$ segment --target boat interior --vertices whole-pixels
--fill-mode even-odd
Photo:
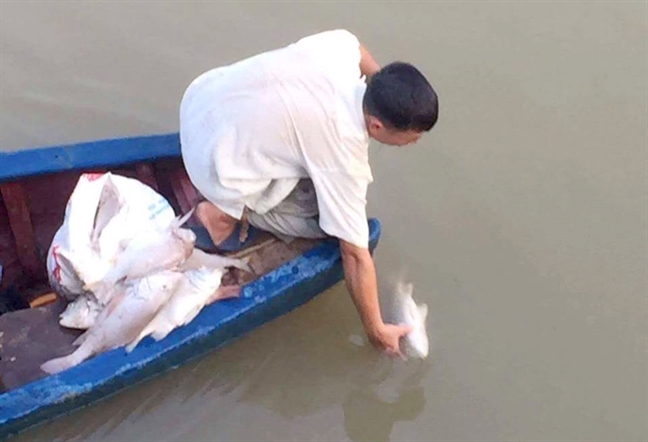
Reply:
[[[63,219],[67,202],[81,173],[104,173],[110,170],[114,174],[135,178],[155,189],[167,199],[177,214],[188,213],[202,198],[191,183],[179,158],[167,158],[107,169],[77,170],[23,178],[16,181],[0,183],[0,264],[2,268],[2,278],[0,284],[0,392],[10,390],[46,376],[38,367],[47,360],[71,353],[74,348],[71,344],[82,331],[63,328],[58,324],[58,317],[67,303],[53,291],[48,282],[46,259],[50,244]],[[224,284],[246,284],[318,245],[321,241],[297,239],[287,243],[263,232],[245,249],[229,256],[247,257],[254,274],[232,269],[224,277]],[[187,224],[195,224],[193,217]]]

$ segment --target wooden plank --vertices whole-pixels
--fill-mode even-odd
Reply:
[[[152,188],[159,193],[159,188],[155,174],[155,170],[153,165],[149,163],[138,163],[136,166],[136,171],[138,179],[145,184]]]
[[[54,292],[49,292],[34,299],[29,302],[30,308],[37,308],[50,303],[57,301],[57,294]]]
[[[173,168],[169,173],[169,177],[172,189],[182,213],[185,214],[197,205],[200,200],[200,195],[194,187],[185,171],[182,167]],[[195,221],[193,216],[191,221]]]
[[[15,243],[17,255],[25,275],[34,279],[42,279],[44,268],[39,257],[33,226],[28,207],[25,193],[20,183],[6,183],[1,185],[0,188],[8,216],[9,222]]]

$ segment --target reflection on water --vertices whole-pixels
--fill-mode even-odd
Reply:
[[[389,441],[394,424],[400,421],[412,421],[420,414],[424,407],[425,403],[423,388],[419,387],[414,389],[406,389],[400,393],[397,402],[383,402],[372,389],[359,389],[352,391],[344,403],[345,427],[348,437],[354,441]],[[371,415],[371,422],[367,422],[366,415]]]
[[[410,361],[406,363],[399,360],[391,360],[383,359],[381,366],[375,373],[369,373],[365,376],[358,378],[355,386],[348,394],[343,404],[345,429],[349,438],[356,442],[361,441],[389,441],[394,424],[403,421],[412,421],[416,419],[426,406],[425,394],[422,384],[429,368],[429,363],[425,361]]]

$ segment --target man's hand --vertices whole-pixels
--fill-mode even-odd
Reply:
[[[384,324],[375,330],[368,330],[367,332],[369,339],[373,346],[379,350],[383,351],[389,356],[405,358],[400,349],[399,340],[412,330],[412,327],[408,325],[402,325]]]
[[[399,346],[399,339],[411,331],[411,326],[385,324],[382,319],[380,311],[374,262],[368,249],[359,247],[342,240],[340,242],[346,284],[369,339],[376,348],[384,351],[391,356],[402,356]]]

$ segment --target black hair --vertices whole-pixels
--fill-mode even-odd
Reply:
[[[403,131],[411,130],[418,131],[429,131],[436,123],[438,116],[438,99],[436,93],[428,81],[418,69],[410,64],[402,62],[395,62],[385,66],[370,78],[363,100],[363,105],[365,112],[377,118],[388,128]]]

